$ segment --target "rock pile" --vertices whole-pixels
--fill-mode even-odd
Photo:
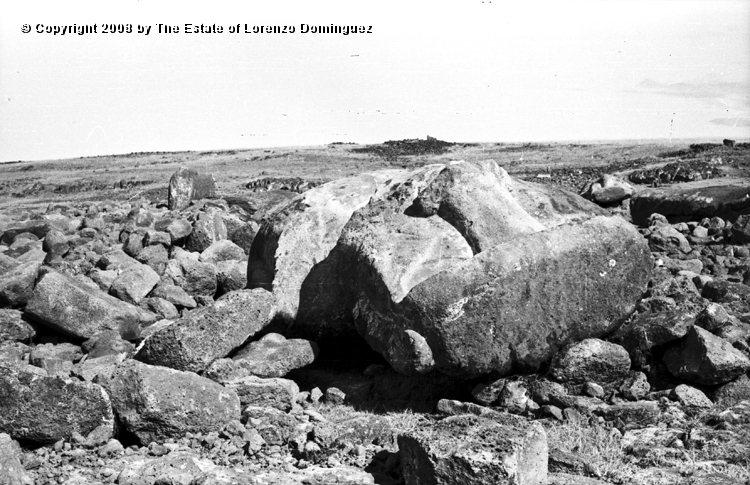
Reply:
[[[490,161],[477,163],[459,162],[371,173],[316,186],[259,214],[222,199],[195,198],[215,195],[207,178],[181,169],[170,182],[170,208],[147,203],[49,207],[42,215],[0,217],[0,477],[12,483],[183,483],[386,484],[457,483],[567,483],[566,472],[593,474],[583,459],[549,447],[547,431],[550,422],[586,423],[616,437],[634,457],[692,447],[704,439],[689,427],[695,413],[713,411],[711,434],[750,422],[750,298],[750,215],[672,221],[652,211],[639,229],[578,196],[556,188],[515,180]],[[364,341],[401,374],[458,378],[469,386],[463,401],[441,399],[435,417],[405,432],[375,413],[331,421],[321,412],[357,399],[345,386],[301,391],[294,373],[355,340]],[[363,375],[361,398],[374,396],[373,378],[387,370],[372,365]],[[605,180],[595,192],[615,186]]]

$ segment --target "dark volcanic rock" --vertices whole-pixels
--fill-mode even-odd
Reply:
[[[25,305],[31,297],[41,264],[40,262],[23,262],[9,270],[0,274],[0,307],[17,307]]]
[[[119,366],[107,384],[112,400],[112,404],[122,425],[139,439],[142,444],[147,444],[153,441],[161,442],[171,438],[180,438],[188,432],[197,433],[206,433],[220,429],[231,421],[240,419],[240,403],[236,393],[210,380],[193,373],[144,364],[130,359]]]
[[[136,358],[147,363],[186,371],[201,372],[215,359],[224,357],[268,324],[271,320],[274,302],[271,293],[261,289],[254,290],[241,290],[224,295],[212,305],[191,313],[187,316],[147,338],[137,352]]]
[[[725,383],[747,372],[750,368],[750,361],[743,353],[736,349],[727,341],[708,332],[699,327],[694,327],[682,343],[666,352],[664,356],[664,361],[669,371],[675,376],[698,384],[713,385]]]
[[[5,432],[16,440],[37,444],[50,444],[62,439],[69,439],[74,432],[85,435],[100,427],[106,429],[111,436],[114,430],[114,417],[108,395],[101,386],[85,382],[67,381],[54,377],[41,377],[22,368],[10,365],[6,362],[0,361],[0,432]]]
[[[638,225],[647,225],[649,215],[656,213],[664,215],[672,222],[701,220],[701,218],[717,216],[727,220],[733,221],[743,214],[750,214],[750,187],[731,185],[703,187],[703,188],[679,190],[669,189],[649,189],[634,195],[631,199],[630,207],[633,222]]]
[[[507,426],[491,420],[471,415],[449,417],[430,427],[399,436],[398,441],[404,472],[405,484],[410,485],[467,485],[479,483],[512,483],[542,485],[547,483],[548,450],[546,434],[539,423],[517,423]]]
[[[83,284],[74,278],[49,270],[41,277],[25,310],[27,314],[47,326],[74,337],[84,339],[90,337],[100,330],[117,330],[126,339],[135,338],[139,335],[141,315],[139,309],[102,292],[98,292]]]
[[[630,357],[624,348],[616,344],[592,338],[572,344],[564,348],[554,359],[550,368],[550,374],[559,381],[575,384],[582,384],[586,382],[593,382],[604,385],[623,381],[628,375],[631,363]]]
[[[36,335],[34,328],[22,318],[22,312],[18,310],[6,309],[0,309],[0,342],[7,341],[28,341]]]
[[[196,171],[185,167],[180,167],[180,169],[172,175],[169,182],[168,201],[168,206],[170,210],[180,210],[186,208],[189,204],[191,200],[197,199],[212,198],[216,196],[216,183],[212,174],[200,174]]]

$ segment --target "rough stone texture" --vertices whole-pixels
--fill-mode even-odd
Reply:
[[[104,270],[112,270],[120,272],[132,267],[138,267],[141,263],[128,255],[122,249],[115,249],[110,251],[109,251],[102,255],[97,263],[97,267]]]
[[[690,244],[684,235],[678,231],[673,227],[669,225],[662,225],[652,229],[649,239],[649,245],[652,251],[672,253],[688,253],[692,250]]]
[[[5,341],[28,341],[36,335],[34,328],[22,318],[22,312],[18,310],[8,309],[0,309],[0,342]]]
[[[740,351],[736,349],[727,341],[710,333],[699,327],[693,327],[691,331],[679,345],[666,351],[664,361],[670,373],[679,378],[705,385],[723,384],[747,372],[750,368],[750,360]]]
[[[506,380],[504,379],[500,379],[486,383],[480,383],[472,390],[472,394],[477,401],[482,405],[489,406],[495,403],[500,396],[500,394],[505,386]]]
[[[404,172],[395,170],[363,174],[319,186],[306,192],[292,201],[285,209],[275,213],[273,218],[263,223],[251,246],[248,264],[248,288],[264,288],[273,292],[277,301],[279,316],[291,322],[297,318],[302,288],[313,267],[324,261],[336,244],[342,229],[356,209],[365,206],[381,184],[394,177],[403,176]],[[317,271],[333,276],[333,267],[328,272],[324,263]]]
[[[28,301],[33,293],[35,282],[41,266],[41,262],[23,262],[9,270],[0,274],[0,307],[17,307],[25,305]]]
[[[474,415],[451,416],[428,428],[399,436],[398,442],[402,460],[405,481],[406,485],[466,485],[479,483],[541,485],[547,485],[547,472],[548,450],[546,434],[539,423],[508,426]]]
[[[44,369],[49,376],[56,376],[65,378],[69,377],[73,364],[76,359],[81,357],[80,347],[69,343],[61,343],[54,345],[49,343],[33,347],[29,355],[29,364]]]
[[[212,305],[191,313],[173,324],[157,332],[145,340],[134,357],[144,362],[186,371],[199,372],[204,371],[213,360],[224,357],[269,323],[273,314],[273,295],[262,289],[242,290],[224,295]]]
[[[96,378],[96,382],[106,381],[110,379],[118,367],[127,357],[127,353],[118,353],[116,354],[109,354],[98,357],[89,357],[75,365],[70,370],[70,374],[85,381],[94,382]]]
[[[187,238],[191,233],[193,228],[191,223],[185,219],[176,219],[169,223],[166,229],[167,232],[170,236],[172,245],[183,245]]]
[[[278,409],[285,412],[290,411],[296,400],[299,388],[295,382],[287,379],[279,378],[261,378],[253,376],[249,376],[238,379],[222,382],[226,387],[234,391],[239,397],[242,406],[267,407]]]
[[[95,384],[73,381],[67,381],[54,377],[43,377],[21,367],[17,367],[0,360],[0,419],[0,432],[8,433],[12,438],[24,442],[43,445],[53,443],[61,439],[70,439],[72,433],[77,432],[84,436],[100,426],[106,427],[111,435],[114,431],[114,418],[109,397],[102,387]]]
[[[589,381],[604,385],[624,380],[628,375],[631,363],[630,358],[626,350],[619,345],[593,338],[577,342],[566,347],[558,354],[551,364],[550,373],[557,381],[579,384]]]
[[[167,249],[161,245],[154,245],[152,246],[148,246],[144,248],[135,255],[135,259],[143,264],[147,265],[159,274],[163,274],[167,264],[169,261]]]
[[[136,305],[153,289],[160,280],[159,275],[150,267],[143,264],[126,270],[119,274],[112,284],[110,290],[110,294],[126,302]]]
[[[49,270],[38,281],[31,299],[25,309],[26,313],[43,324],[59,331],[77,338],[86,339],[101,330],[118,330],[124,339],[132,339],[138,336],[141,316],[138,308],[101,292],[93,291],[74,278]]]
[[[606,174],[594,182],[587,185],[581,195],[585,198],[603,206],[608,206],[619,203],[633,195],[634,191],[633,187],[628,183],[610,174]]]
[[[189,206],[191,200],[207,198],[212,198],[216,196],[216,183],[212,174],[201,174],[196,171],[183,166],[178,169],[172,176],[169,182],[168,197],[168,208],[171,210],[180,210]]]
[[[33,481],[28,475],[21,462],[23,455],[20,446],[7,433],[0,433],[0,485],[33,485]]]
[[[713,398],[716,405],[722,408],[727,408],[735,405],[743,401],[750,401],[750,378],[744,374],[733,381],[726,383],[715,391]]]
[[[94,269],[86,275],[104,292],[108,293],[114,281],[117,277],[119,273],[115,270],[106,270]]]
[[[745,186],[727,185],[717,185],[713,186],[678,190],[671,188],[659,188],[645,190],[633,196],[630,205],[631,215],[635,224],[646,225],[651,214],[656,213],[664,215],[672,222],[701,220],[701,218],[717,216],[727,220],[735,220],[740,215],[750,213],[750,188]]]
[[[200,260],[207,263],[216,264],[222,261],[237,260],[242,260],[246,257],[244,252],[241,247],[229,240],[225,239],[213,243],[201,253]]]
[[[609,421],[621,420],[628,428],[648,426],[657,423],[660,415],[659,403],[652,401],[638,401],[612,405],[601,405],[593,408],[593,412]]]
[[[157,314],[166,319],[179,319],[179,313],[174,304],[162,298],[156,297],[149,297],[140,301],[139,305],[140,307]]]
[[[646,376],[643,372],[636,371],[632,371],[630,376],[626,379],[619,389],[620,392],[626,399],[634,401],[640,400],[646,397],[651,388]]]
[[[245,288],[247,284],[247,262],[236,260],[220,261],[216,266],[217,270],[217,285],[219,294],[223,294]]]
[[[399,336],[398,329],[406,327],[422,335],[432,350],[436,368],[447,374],[473,376],[494,372],[504,374],[519,370],[535,370],[561,347],[574,340],[606,334],[632,311],[648,280],[650,263],[641,237],[630,227],[614,219],[599,217],[578,225],[566,225],[495,246],[418,284],[399,303],[391,299],[399,295],[392,292],[390,298],[358,300],[355,312],[357,328],[370,344],[401,370],[408,370],[409,350],[393,341]],[[383,294],[383,289],[372,289],[370,295]]]
[[[693,328],[696,318],[694,313],[683,311],[670,311],[662,313],[647,313],[638,315],[632,323],[620,327],[609,339],[625,347],[630,355],[632,361],[638,369],[644,367],[650,359],[652,348],[677,340],[685,336]]]
[[[216,267],[208,263],[203,263],[189,257],[184,257],[170,260],[166,267],[164,276],[169,278],[191,296],[206,296],[213,297],[217,290]]]
[[[197,307],[197,304],[194,298],[188,294],[185,290],[178,286],[170,284],[159,284],[154,289],[150,295],[153,297],[161,298],[174,305],[178,308],[182,308],[193,309]]]
[[[42,249],[49,254],[53,254],[63,256],[67,253],[70,248],[67,236],[62,232],[53,228],[45,235]]]
[[[687,385],[681,384],[672,390],[672,395],[684,408],[709,408],[713,407],[713,402],[700,390]]]
[[[122,339],[118,332],[109,330],[105,330],[97,333],[83,343],[81,349],[87,354],[88,358],[94,358],[108,355],[124,353],[129,354],[134,348],[134,344]]]
[[[107,384],[112,400],[112,404],[122,425],[145,445],[153,441],[161,442],[167,439],[183,437],[186,432],[205,433],[219,429],[231,421],[240,419],[240,403],[236,393],[210,380],[193,373],[144,364],[130,359],[119,366]]]
[[[283,377],[292,370],[303,367],[312,363],[318,355],[318,346],[313,342],[301,339],[287,339],[280,334],[269,333],[257,341],[252,342],[238,351],[231,359],[222,359],[215,361],[206,371],[206,376],[219,381],[225,381],[252,375],[260,377]]]
[[[193,225],[193,230],[186,240],[185,247],[187,250],[201,253],[216,242],[227,238],[227,230],[222,218],[221,211],[214,209],[209,209],[205,212],[199,212]]]

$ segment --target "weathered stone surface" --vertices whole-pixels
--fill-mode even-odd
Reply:
[[[62,439],[69,439],[74,431],[84,435],[101,426],[107,427],[110,435],[114,432],[114,417],[108,395],[101,386],[89,383],[63,380],[55,377],[44,377],[0,360],[0,407],[0,432],[8,433],[13,439],[34,444],[50,444]]]
[[[88,382],[100,382],[109,380],[122,362],[126,359],[127,353],[118,353],[116,354],[109,354],[98,357],[89,357],[73,366],[70,371],[70,374]]]
[[[183,166],[178,169],[171,177],[169,182],[168,199],[168,208],[171,210],[180,210],[189,206],[191,200],[207,198],[212,198],[216,196],[216,183],[212,174],[201,174],[196,171]]]
[[[67,253],[70,248],[67,237],[63,232],[56,229],[52,229],[45,235],[42,249],[49,254],[53,254],[63,256]]]
[[[744,374],[736,379],[725,384],[716,390],[713,397],[715,404],[722,408],[727,408],[735,405],[743,401],[750,401],[750,378]]]
[[[30,298],[34,289],[35,282],[41,266],[41,262],[22,262],[8,271],[0,274],[0,307],[16,307],[25,305]]]
[[[269,333],[257,341],[252,342],[238,351],[231,359],[222,359],[215,361],[206,371],[206,376],[219,381],[225,381],[252,375],[260,377],[283,377],[292,370],[303,367],[312,363],[318,355],[318,346],[313,342],[301,339],[287,339],[280,334]]]
[[[219,294],[223,294],[245,288],[247,284],[247,262],[236,260],[220,261],[216,266],[217,270],[217,285]]]
[[[189,257],[182,257],[182,258],[170,260],[166,267],[164,276],[170,278],[174,283],[192,296],[206,296],[213,297],[217,290],[216,267],[208,263],[203,263]]]
[[[489,406],[495,403],[500,396],[500,394],[505,386],[506,380],[504,379],[500,379],[486,383],[480,383],[472,390],[472,394],[477,401],[482,405]]]
[[[649,392],[651,388],[646,376],[643,372],[636,371],[632,371],[630,375],[623,383],[620,387],[619,390],[623,397],[629,400],[636,401],[645,398]]]
[[[284,210],[276,212],[273,219],[263,223],[252,244],[248,264],[248,288],[264,288],[273,292],[278,304],[278,315],[292,322],[297,316],[303,284],[314,266],[324,261],[336,244],[342,229],[354,211],[366,205],[380,185],[392,177],[403,176],[404,171],[384,171],[359,175],[320,186],[306,192]]]
[[[122,249],[115,249],[110,251],[109,251],[102,255],[97,263],[98,268],[106,270],[112,270],[120,272],[132,267],[138,267],[141,263],[128,255]]]
[[[399,436],[398,442],[402,460],[405,483],[409,485],[466,485],[478,483],[546,485],[548,453],[546,434],[539,423],[528,423],[524,426],[506,426],[487,419],[472,415],[451,416],[428,428]]]
[[[68,343],[51,344],[47,343],[33,347],[29,355],[29,364],[44,369],[49,376],[56,376],[64,378],[69,377],[74,361],[81,357],[81,348],[76,345]]]
[[[22,312],[18,310],[8,309],[0,309],[0,342],[5,341],[28,341],[36,335],[34,328],[22,318]]]
[[[178,438],[189,432],[207,433],[221,428],[229,422],[240,418],[240,403],[236,394],[231,390],[196,374],[146,364],[129,359],[117,369],[107,384],[112,400],[112,404],[123,426],[144,444],[154,441],[161,442],[170,438]]]
[[[144,248],[135,255],[136,260],[150,267],[158,274],[163,274],[167,264],[168,264],[169,260],[167,249],[161,245],[152,245]]]
[[[140,347],[135,357],[144,362],[186,371],[201,372],[214,360],[227,355],[270,322],[274,306],[273,296],[264,289],[242,290],[224,295],[212,305],[192,313],[147,338]]]
[[[185,219],[176,219],[169,224],[166,229],[171,238],[171,244],[176,245],[183,245],[187,238],[191,233],[193,228],[191,223]]]
[[[226,387],[234,391],[238,396],[242,406],[267,407],[278,409],[285,412],[290,410],[296,401],[297,394],[299,393],[299,388],[295,382],[287,379],[279,378],[261,378],[253,376],[249,376],[238,379],[222,382]]]
[[[660,411],[658,403],[653,401],[638,401],[636,402],[629,402],[620,404],[599,406],[593,409],[593,412],[609,421],[621,420],[626,425],[630,425],[630,427],[641,427],[656,424],[660,415]]]
[[[110,355],[123,353],[128,354],[136,347],[131,343],[121,338],[120,334],[116,331],[108,330],[97,332],[97,333],[83,343],[81,349],[87,354],[88,358],[95,358]]]
[[[150,297],[148,298],[144,298],[139,304],[140,307],[159,315],[164,319],[179,319],[179,313],[174,304],[162,298],[156,297]]]
[[[552,362],[550,369],[550,373],[557,381],[579,384],[589,381],[601,384],[612,384],[625,379],[628,375],[631,363],[628,353],[624,348],[619,345],[593,338],[571,344],[563,349]]]
[[[650,358],[652,348],[677,340],[685,336],[694,325],[696,317],[694,313],[682,311],[669,311],[662,313],[654,313],[650,312],[639,315],[630,324],[621,327],[612,335],[611,340],[621,345],[627,349],[634,364],[638,367],[644,367]]]
[[[750,360],[740,351],[736,349],[727,341],[710,333],[699,327],[694,327],[685,339],[677,346],[666,351],[664,361],[670,373],[679,378],[705,385],[713,385],[725,383],[747,372],[750,368]]]
[[[635,224],[646,225],[650,215],[654,213],[662,214],[674,222],[699,220],[704,217],[718,216],[728,220],[734,220],[740,215],[750,213],[750,188],[745,186],[729,185],[717,185],[713,186],[678,190],[671,188],[658,188],[645,190],[633,196],[630,203],[631,215]]]
[[[628,183],[610,174],[605,174],[597,180],[587,185],[581,194],[585,198],[603,206],[607,206],[619,203],[633,195],[634,191],[633,187]]]
[[[115,270],[106,270],[94,269],[86,275],[104,292],[108,293],[114,281],[117,277],[119,273]]]
[[[422,335],[432,350],[436,368],[448,374],[470,376],[494,372],[504,374],[517,370],[535,370],[570,340],[603,335],[610,331],[632,311],[645,286],[649,273],[648,253],[640,236],[620,221],[599,217],[578,225],[567,225],[498,245],[419,283],[399,302],[396,291],[387,299],[381,296],[378,301],[359,299],[355,312],[357,328],[375,350],[382,352],[392,365],[408,359],[408,355],[390,340],[399,335],[398,330],[406,327]]]
[[[710,408],[713,406],[713,402],[700,390],[688,385],[681,384],[672,390],[672,395],[683,407],[695,409],[698,408]]]
[[[207,263],[216,264],[222,261],[237,260],[242,260],[246,257],[244,252],[241,247],[229,240],[225,239],[213,243],[200,254],[200,260]]]
[[[88,338],[100,330],[117,330],[126,340],[138,337],[141,316],[138,308],[101,292],[97,293],[73,278],[53,271],[48,271],[39,280],[25,310],[28,315],[47,326],[74,337],[83,339]]]
[[[178,286],[170,284],[159,284],[154,289],[151,294],[152,297],[161,298],[174,305],[178,308],[182,308],[193,309],[197,307],[197,304],[194,298],[189,295],[185,290]]]
[[[142,264],[126,270],[119,274],[113,282],[110,290],[110,294],[126,302],[136,305],[153,289],[160,280],[159,276],[151,267]]]
[[[221,211],[214,209],[209,209],[205,212],[199,212],[196,217],[191,234],[187,237],[185,248],[190,251],[201,253],[216,242],[227,238],[227,230],[222,218]]]
[[[649,237],[649,245],[652,251],[672,253],[681,253],[688,254],[691,250],[691,246],[685,236],[670,225],[660,225],[662,226],[652,227],[652,231]]]
[[[0,433],[0,485],[33,485],[34,481],[28,475],[24,467],[21,462],[23,455],[20,446],[7,433]]]

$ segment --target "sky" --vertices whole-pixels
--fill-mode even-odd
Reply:
[[[750,140],[750,1],[697,0],[515,1],[488,0],[424,1],[332,1],[0,0],[0,161],[52,159],[148,151],[209,150],[326,144],[333,142],[377,143],[393,139],[434,137],[454,142],[495,142],[693,138]],[[304,33],[304,26],[364,26],[370,33]],[[56,27],[97,25],[97,33],[54,35]],[[252,33],[254,26],[294,26],[294,33]],[[186,32],[186,24],[218,26],[222,33]],[[158,33],[159,24],[180,28],[178,33]],[[102,31],[112,23],[116,32]]]

